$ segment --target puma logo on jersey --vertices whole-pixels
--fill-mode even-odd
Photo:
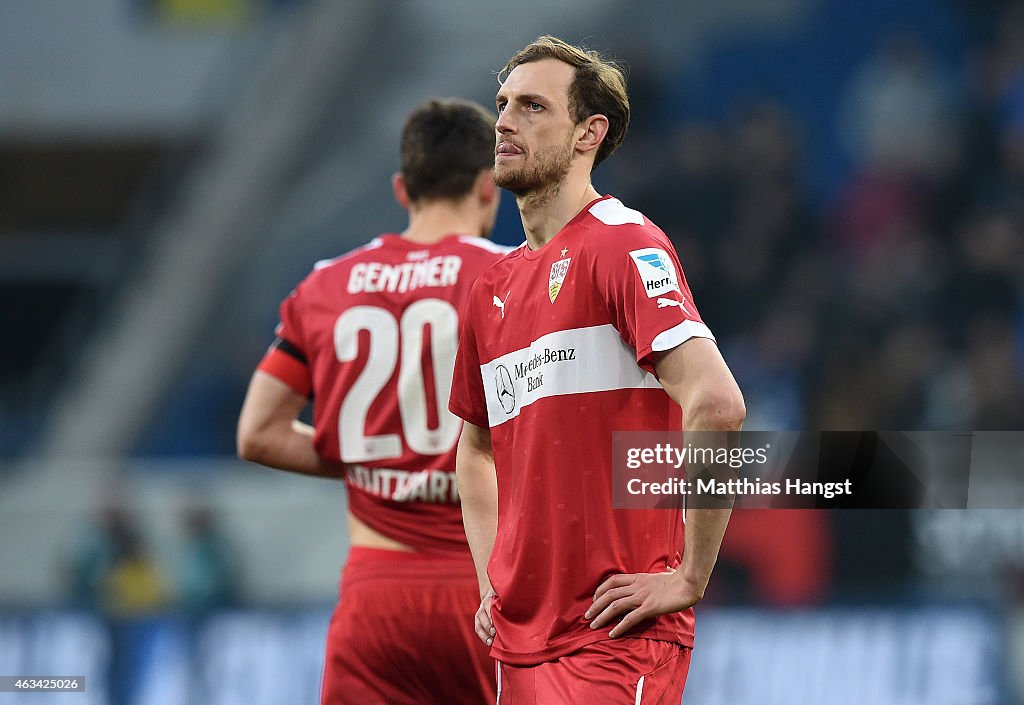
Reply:
[[[501,313],[501,318],[504,319],[505,308],[505,304],[510,294],[510,290],[508,291],[504,300],[499,299],[496,295],[493,295],[493,300],[492,302],[494,306],[500,309]]]
[[[668,299],[659,297],[657,300],[658,308],[674,307],[679,307],[683,312],[690,313],[686,306],[686,302],[685,298],[681,300]]]

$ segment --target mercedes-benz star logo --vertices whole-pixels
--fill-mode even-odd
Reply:
[[[506,414],[510,414],[514,410],[516,402],[515,393],[511,375],[505,364],[498,364],[495,370],[495,382],[498,401]]]

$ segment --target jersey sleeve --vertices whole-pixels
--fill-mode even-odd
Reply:
[[[457,416],[474,425],[485,428],[489,427],[486,400],[481,373],[480,356],[474,325],[474,303],[478,289],[474,285],[460,328],[460,334],[449,404],[450,411]]]
[[[650,226],[639,227],[621,226],[622,231],[614,233],[608,240],[608,247],[601,248],[595,265],[598,287],[605,299],[613,322],[625,342],[635,349],[638,365],[649,371],[654,372],[653,353],[667,351],[694,337],[716,340],[699,315],[675,250],[665,236]]]
[[[280,321],[275,331],[276,337],[256,369],[278,378],[296,392],[304,396],[310,395],[312,388],[312,378],[303,341],[300,312],[299,287],[281,303],[279,309]]]

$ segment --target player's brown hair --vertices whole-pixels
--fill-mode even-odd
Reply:
[[[514,54],[498,74],[499,83],[503,82],[510,72],[519,65],[546,59],[556,59],[574,67],[575,71],[573,80],[569,87],[568,101],[571,118],[578,124],[592,115],[599,114],[606,116],[609,123],[608,132],[598,149],[595,159],[595,167],[614,152],[623,142],[628,128],[630,117],[630,105],[626,87],[625,75],[621,67],[611,60],[604,58],[599,52],[570,44],[554,36],[544,35]]]
[[[431,99],[417,107],[408,115],[402,131],[400,153],[401,169],[411,201],[457,200],[468,194],[481,171],[494,168],[494,126],[496,117],[475,102],[456,99]]]

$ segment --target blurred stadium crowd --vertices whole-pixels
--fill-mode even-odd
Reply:
[[[756,96],[736,105],[728,119],[719,123],[690,120],[632,133],[645,147],[614,166],[623,191],[674,238],[704,317],[718,334],[749,402],[747,428],[783,429],[1024,430],[1024,13],[1015,7],[995,15],[982,40],[969,47],[962,63],[948,67],[911,33],[890,33],[847,81],[836,117],[836,131],[852,163],[832,194],[815,200],[806,155],[816,149],[801,129],[801,115],[777,99]]]
[[[68,553],[62,567],[70,587],[70,596],[76,606],[119,619],[143,617],[173,608],[193,616],[232,606],[237,603],[238,565],[230,544],[217,525],[216,517],[209,508],[197,502],[180,515],[181,546],[168,572],[166,562],[153,554],[139,520],[122,500],[111,499],[89,526],[83,528],[76,543]]]

